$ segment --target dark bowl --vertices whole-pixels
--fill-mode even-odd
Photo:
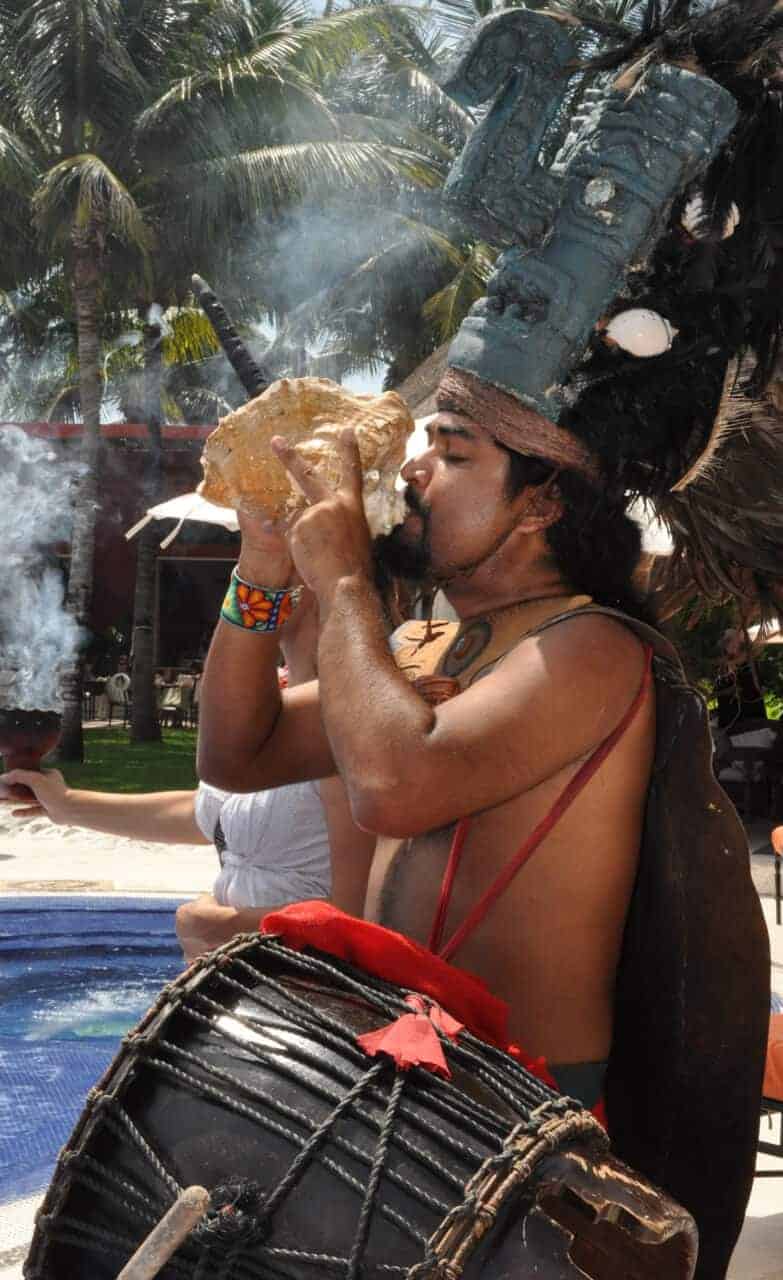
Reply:
[[[58,713],[49,711],[27,710],[0,708],[0,752],[7,770],[15,768],[38,769],[42,758],[56,746],[61,732],[62,718]]]

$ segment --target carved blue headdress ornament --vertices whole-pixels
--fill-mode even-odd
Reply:
[[[448,407],[488,409],[481,392],[491,387],[503,444],[581,471],[611,492],[652,498],[707,590],[741,592],[749,569],[760,580],[779,578],[783,545],[783,429],[762,398],[778,354],[783,312],[783,70],[783,10],[772,0],[731,0],[691,16],[688,0],[673,0],[664,13],[652,0],[643,27],[594,59],[590,88],[580,82],[579,27],[565,14],[506,9],[479,23],[446,78],[447,91],[469,108],[492,103],[449,175],[446,192],[479,233],[509,246],[499,258],[485,298],[475,304],[452,343],[440,394]],[[575,92],[582,99],[564,142],[557,144]],[[728,463],[735,491],[731,493],[721,459]]]

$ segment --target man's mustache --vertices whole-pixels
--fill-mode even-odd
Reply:
[[[389,534],[377,536],[372,543],[378,589],[382,592],[394,576],[413,582],[423,582],[429,575],[430,508],[414,486],[406,486],[403,495],[408,515],[414,514],[421,519],[422,527],[418,532],[406,531],[403,524],[397,525]]]
[[[406,504],[411,512],[425,519],[429,514],[429,506],[425,503],[417,489],[409,485],[404,490],[403,497]]]

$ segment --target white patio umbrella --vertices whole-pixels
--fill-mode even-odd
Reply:
[[[232,509],[218,506],[206,500],[197,493],[191,492],[158,504],[148,509],[144,517],[125,533],[125,537],[127,541],[135,536],[153,520],[174,519],[177,523],[173,531],[166,536],[160,544],[161,549],[166,549],[177,537],[184,522],[189,520],[218,525],[232,532],[240,530],[236,514]]]

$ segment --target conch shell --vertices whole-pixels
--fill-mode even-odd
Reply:
[[[263,510],[275,519],[288,515],[305,505],[304,497],[270,449],[270,439],[277,435],[287,438],[333,490],[340,483],[340,464],[336,444],[337,433],[344,427],[354,427],[361,460],[364,508],[371,534],[387,533],[404,519],[406,512],[402,495],[395,491],[395,483],[405,456],[405,443],[415,424],[405,403],[394,391],[378,395],[353,393],[327,379],[309,377],[276,381],[259,396],[222,419],[206,441],[202,457],[204,477],[198,489],[202,497],[220,506]]]

